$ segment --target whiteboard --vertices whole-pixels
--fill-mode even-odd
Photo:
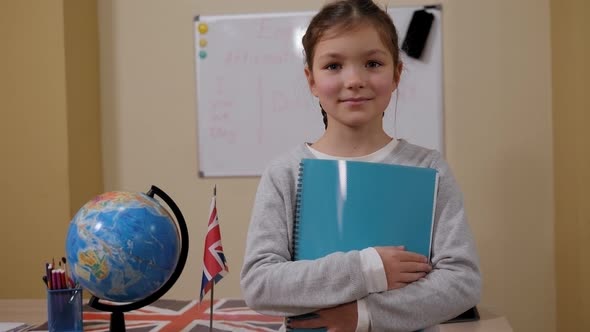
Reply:
[[[314,12],[213,16],[199,16],[194,19],[198,157],[198,173],[202,177],[241,176],[259,176],[272,159],[304,142],[314,142],[323,134],[324,127],[317,99],[310,93],[304,73],[304,57],[300,41]],[[404,68],[398,90],[393,96],[384,118],[384,128],[388,134],[444,153],[443,133],[442,46],[440,10],[428,10],[436,16],[420,61],[409,57],[402,52]],[[396,25],[401,46],[413,12],[424,7],[389,7],[388,12]]]

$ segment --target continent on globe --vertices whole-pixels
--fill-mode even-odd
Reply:
[[[89,276],[88,273],[89,272],[93,274],[97,279],[101,280],[107,277],[108,273],[109,273],[108,268],[107,261],[105,257],[98,257],[98,254],[93,250],[79,252],[78,257],[80,263],[75,267],[79,268],[79,273],[84,274],[85,278],[82,279],[88,279]],[[88,272],[84,267],[91,269]]]

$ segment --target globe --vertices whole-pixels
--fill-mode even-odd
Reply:
[[[143,193],[114,191],[102,194],[87,202],[76,214],[70,224],[66,240],[66,254],[73,278],[86,290],[98,298],[115,302],[135,302],[153,294],[169,280],[179,260],[181,245],[177,225],[166,209],[155,199]]]

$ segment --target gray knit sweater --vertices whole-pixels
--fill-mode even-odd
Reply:
[[[372,331],[412,331],[435,325],[459,314],[478,303],[480,295],[481,282],[476,249],[464,212],[462,195],[448,166],[437,151],[430,150],[399,140],[398,144],[383,162],[387,163],[435,168],[440,174],[432,242],[431,262],[434,268],[426,277],[399,289],[372,294],[368,292],[361,267],[359,251],[332,254],[314,261],[292,261],[292,236],[299,164],[302,158],[315,158],[304,143],[272,162],[264,172],[260,180],[247,237],[244,265],[241,272],[241,286],[244,298],[249,307],[264,314],[287,316],[302,314],[364,298],[370,313]]]

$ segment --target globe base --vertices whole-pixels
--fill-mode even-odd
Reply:
[[[124,318],[124,313],[120,311],[114,311],[111,313],[110,326],[109,330],[112,332],[125,332],[126,330]]]

